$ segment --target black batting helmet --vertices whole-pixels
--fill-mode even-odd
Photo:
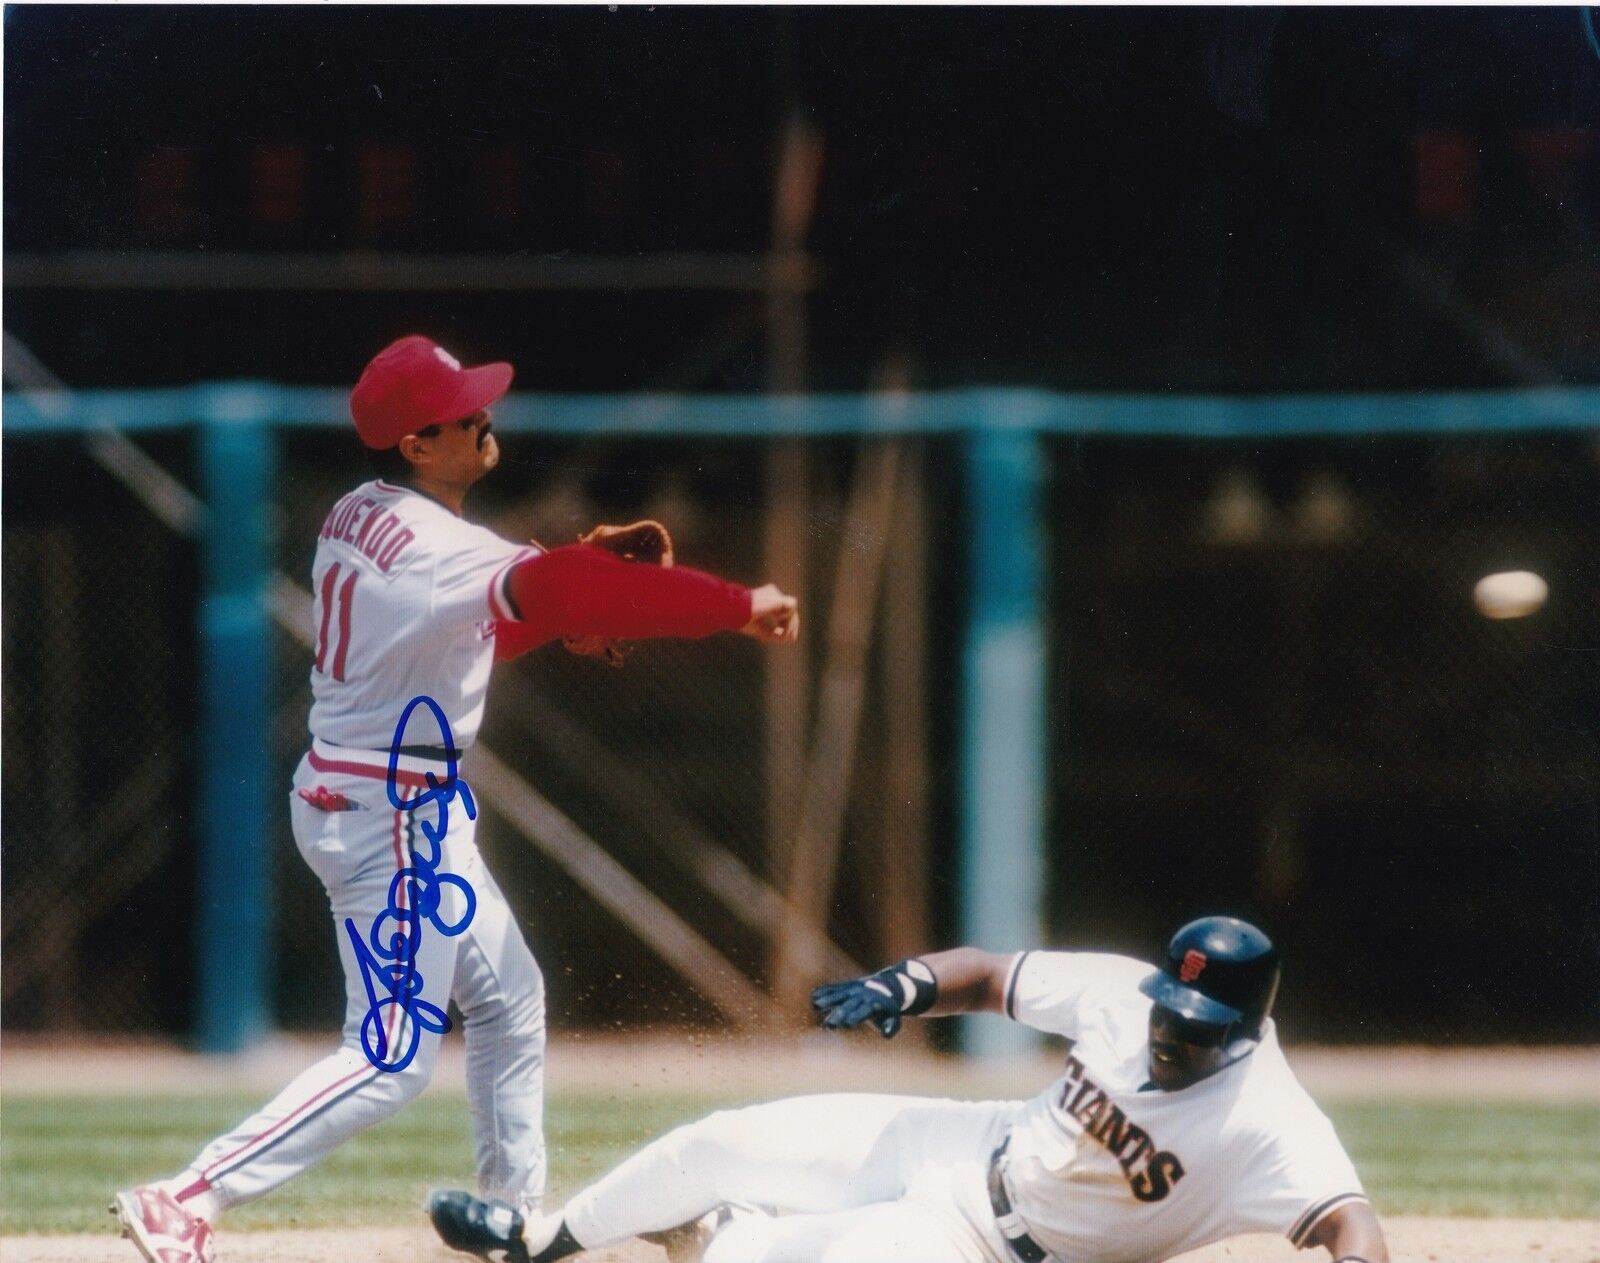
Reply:
[[[1253,925],[1231,917],[1215,916],[1198,919],[1180,928],[1170,941],[1162,968],[1139,983],[1140,990],[1158,1004],[1190,1020],[1228,1028],[1231,1034],[1258,1036],[1265,1018],[1270,1014],[1279,984],[1279,956],[1269,937]]]

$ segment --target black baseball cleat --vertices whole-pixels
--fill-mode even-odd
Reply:
[[[464,1191],[448,1190],[430,1193],[426,1206],[428,1215],[440,1238],[448,1247],[499,1263],[530,1263],[530,1257],[523,1237],[524,1217],[507,1203],[500,1201],[484,1201]]]

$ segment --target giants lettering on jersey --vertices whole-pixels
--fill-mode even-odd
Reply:
[[[1086,1075],[1084,1064],[1075,1056],[1068,1056],[1066,1064],[1066,1077],[1059,1104],[1060,1109],[1078,1121],[1086,1134],[1101,1144],[1118,1160],[1134,1197],[1143,1202],[1156,1202],[1165,1198],[1186,1172],[1176,1154],[1159,1149],[1144,1130],[1131,1122],[1105,1091]]]
[[[366,496],[353,491],[340,499],[328,514],[320,533],[320,539],[339,540],[349,544],[373,562],[381,572],[387,574],[415,536],[411,529],[402,527],[398,516]]]

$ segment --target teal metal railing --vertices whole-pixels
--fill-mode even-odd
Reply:
[[[938,434],[965,437],[972,514],[972,590],[963,659],[961,928],[964,941],[995,944],[1036,942],[1042,932],[1047,715],[1044,613],[1043,436],[1062,434],[1240,439],[1469,434],[1600,430],[1600,387],[1446,393],[1205,398],[1158,395],[1060,395],[1025,389],[964,390],[899,397],[560,396],[514,395],[496,409],[501,429],[558,435],[804,437]],[[264,806],[270,793],[268,730],[270,619],[266,598],[270,556],[267,526],[279,427],[348,425],[345,392],[244,382],[178,388],[3,397],[6,436],[114,430],[132,432],[199,427],[203,492],[213,520],[229,528],[202,532],[200,753],[199,1045],[214,1052],[241,1048],[266,1027],[268,869]],[[1007,1051],[1027,1038],[1022,1028],[992,1023],[971,1026],[968,1046],[980,1054]]]

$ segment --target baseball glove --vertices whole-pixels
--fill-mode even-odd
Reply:
[[[580,537],[578,542],[603,549],[629,562],[670,567],[674,564],[673,546],[670,534],[664,525],[654,520],[643,520],[622,526],[604,524],[596,526]],[[599,658],[616,668],[623,666],[626,649],[621,642],[598,636],[575,636],[563,638],[565,647],[571,653]]]

